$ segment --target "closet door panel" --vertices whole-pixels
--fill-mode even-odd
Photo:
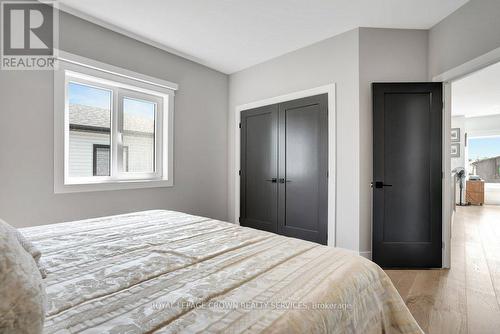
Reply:
[[[328,138],[327,99],[326,94],[292,101],[280,104],[279,109],[279,201],[278,220],[280,234],[326,244],[327,240],[327,186]]]
[[[241,173],[240,186],[241,190],[240,199],[240,225],[275,232],[277,232],[277,197],[278,137],[278,105],[272,105],[264,107],[248,110],[242,112],[241,135]]]

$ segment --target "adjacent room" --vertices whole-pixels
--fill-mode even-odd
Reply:
[[[107,0],[0,1],[0,334],[103,333],[115,334],[176,333],[497,333],[500,326],[500,16],[499,0],[210,0]]]
[[[452,169],[464,169],[463,175],[465,182],[460,200],[460,192],[457,197],[457,205],[500,205],[500,63],[496,63],[481,70],[473,73],[452,83],[452,138],[451,151],[452,156],[451,165]]]

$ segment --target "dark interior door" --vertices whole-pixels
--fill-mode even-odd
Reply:
[[[241,168],[240,187],[241,191],[240,198],[240,225],[277,233],[277,223],[278,187],[277,179],[278,169],[278,104],[244,111],[241,115]]]
[[[374,83],[373,88],[373,236],[373,260],[382,267],[441,267],[442,249],[442,83]]]
[[[328,130],[327,95],[324,94],[283,103],[279,105],[279,200],[278,223],[281,234],[323,244],[327,243],[327,209],[328,137]]]

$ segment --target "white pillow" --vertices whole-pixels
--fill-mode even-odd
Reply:
[[[25,238],[25,237],[21,232],[4,221],[0,218],[0,224],[2,224],[8,229],[10,229],[26,252],[28,252],[34,259],[38,267],[42,277],[45,279],[47,275],[47,271],[40,261],[42,253],[32,242]]]
[[[33,334],[42,332],[45,313],[45,306],[46,296],[42,278],[38,267],[32,255],[27,252],[18,241],[15,231],[10,225],[0,221],[0,333],[5,334]]]

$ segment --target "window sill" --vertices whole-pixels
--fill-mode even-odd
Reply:
[[[125,180],[121,181],[107,181],[95,183],[84,183],[64,184],[54,185],[54,194],[72,193],[85,192],[108,191],[120,190],[135,189],[155,188],[164,187],[173,187],[173,180]]]

